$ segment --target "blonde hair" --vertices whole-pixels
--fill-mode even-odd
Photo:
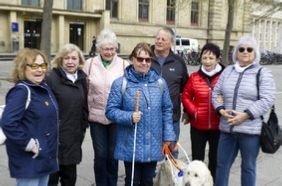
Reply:
[[[79,63],[78,70],[81,70],[83,68],[85,61],[84,56],[82,52],[79,47],[73,44],[65,44],[59,51],[52,61],[52,63],[51,61],[52,67],[57,68],[62,67],[62,62],[63,58],[73,51],[77,51],[79,58]]]
[[[20,50],[19,50],[15,58],[14,59],[14,67],[13,67],[11,72],[12,80],[15,84],[16,83],[20,80],[25,80],[26,78],[25,71],[27,64],[30,64],[36,61],[37,56],[40,55],[43,59],[45,61],[43,62],[48,64],[47,58],[44,53],[39,50],[36,49],[24,48]],[[47,68],[45,72],[45,77],[48,73],[49,69]]]

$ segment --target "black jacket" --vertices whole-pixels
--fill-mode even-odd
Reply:
[[[54,68],[50,71],[50,75],[46,77],[46,82],[53,92],[57,100],[59,107],[59,118],[60,122],[59,127],[59,147],[58,156],[60,165],[64,165],[77,164],[81,162],[82,156],[82,151],[81,147],[86,129],[88,125],[87,89],[86,82],[86,74],[82,70],[78,70],[78,78],[74,83],[66,77],[66,75],[62,68]]]
[[[189,77],[186,65],[183,59],[180,57],[174,54],[172,50],[170,50],[170,52],[165,61],[162,67],[160,66],[154,53],[154,44],[151,48],[151,49],[154,55],[155,60],[152,61],[151,67],[157,70],[166,81],[167,82],[170,94],[171,100],[173,104],[173,120],[174,122],[179,120],[180,119],[181,111],[181,94]]]

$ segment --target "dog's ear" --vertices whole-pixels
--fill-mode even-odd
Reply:
[[[204,186],[213,186],[214,182],[213,184],[213,179],[209,170],[207,169],[208,172],[207,172],[206,176],[206,180]]]

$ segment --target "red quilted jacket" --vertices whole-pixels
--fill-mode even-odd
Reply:
[[[182,93],[182,100],[184,107],[190,115],[190,121],[191,125],[197,129],[202,130],[219,130],[219,119],[213,106],[211,98],[212,96],[212,90],[207,83],[208,81],[213,88],[219,78],[219,76],[222,71],[212,77],[210,82],[209,78],[200,70],[191,74],[188,80]]]

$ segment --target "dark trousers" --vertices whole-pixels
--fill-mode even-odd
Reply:
[[[155,171],[157,163],[158,162],[153,162],[143,163],[135,162],[134,169],[134,181],[133,185],[136,186],[153,186],[153,178]],[[124,162],[125,171],[126,175],[125,180],[125,186],[129,186],[131,185],[132,169],[132,162]]]
[[[207,141],[209,144],[209,151],[208,155],[209,159],[208,167],[214,180],[215,180],[216,176],[217,160],[217,154],[218,144],[220,136],[220,131],[218,130],[199,130],[191,126],[191,130],[190,131],[191,135],[192,151],[192,159],[195,160],[199,160],[204,161],[205,157],[205,152]]]
[[[115,186],[117,185],[118,173],[118,162],[119,161],[114,158],[114,153],[116,141],[117,128],[117,124],[113,124],[105,125],[98,123],[94,122],[90,122],[90,135],[91,133],[92,142],[94,150],[94,166],[95,180],[96,186]]]
[[[48,186],[57,186],[60,178],[60,180],[61,186],[75,186],[77,175],[77,166],[75,165],[59,165],[59,169],[60,169],[58,172],[54,173],[49,176]]]

